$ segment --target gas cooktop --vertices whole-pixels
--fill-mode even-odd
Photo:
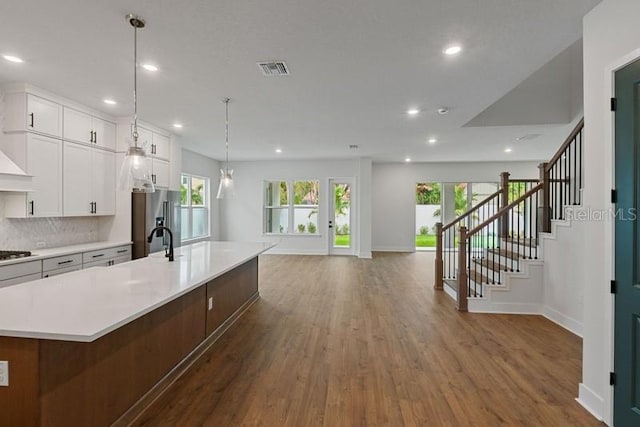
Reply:
[[[27,251],[14,251],[0,250],[0,260],[6,260],[20,258],[27,257],[32,255],[31,252]]]

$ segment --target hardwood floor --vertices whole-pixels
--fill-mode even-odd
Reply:
[[[238,425],[293,426],[393,425],[462,426],[530,425],[535,426],[603,426],[575,401],[581,373],[581,339],[542,317],[460,313],[454,310],[452,300],[441,291],[433,291],[433,253],[397,254],[375,253],[373,261],[344,257],[261,255],[259,269],[261,299],[164,394],[135,421],[134,425],[234,426]]]

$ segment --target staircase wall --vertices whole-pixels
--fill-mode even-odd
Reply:
[[[551,234],[541,234],[541,245],[544,258],[543,293],[543,315],[576,334],[582,337],[583,329],[583,316],[585,273],[583,268],[575,267],[581,265],[582,249],[585,244],[585,223],[581,221],[553,221]],[[576,211],[571,209],[570,215]]]

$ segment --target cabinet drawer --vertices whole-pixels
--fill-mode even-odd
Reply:
[[[68,268],[74,266],[81,266],[82,262],[82,254],[80,253],[63,256],[56,257],[54,258],[50,258],[43,260],[43,272],[47,272],[58,269],[63,268]]]
[[[122,246],[87,252],[83,253],[82,258],[83,264],[119,257],[128,256],[130,257],[131,251],[131,245]]]
[[[68,267],[64,268],[61,268],[49,271],[44,271],[42,275],[43,278],[56,276],[74,271],[77,271],[82,269],[82,265],[75,265],[73,266]]]
[[[14,285],[31,281],[41,279],[41,273],[34,273],[36,274],[32,274],[11,279],[4,280],[0,280],[0,288],[6,287],[7,286]]]
[[[42,270],[42,263],[39,259],[38,261],[34,261],[18,263],[0,267],[0,281],[36,274],[41,274]]]

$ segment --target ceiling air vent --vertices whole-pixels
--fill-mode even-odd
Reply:
[[[282,76],[291,75],[288,68],[284,61],[269,61],[267,62],[258,62],[257,64],[261,71],[264,76]]]
[[[527,134],[516,138],[516,141],[527,141],[535,139],[541,136],[541,134],[537,134],[533,133],[534,134]]]

